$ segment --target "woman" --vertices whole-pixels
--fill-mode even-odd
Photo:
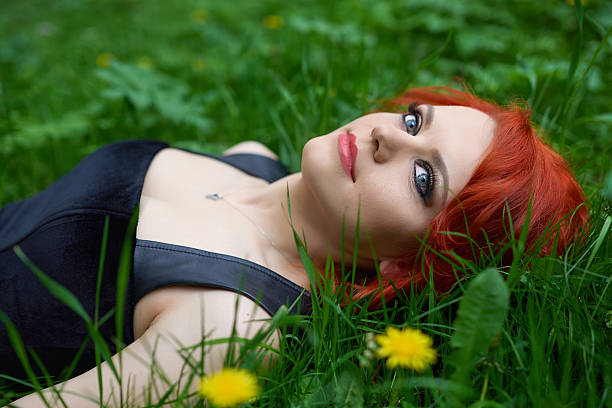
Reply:
[[[88,334],[83,322],[46,292],[11,248],[17,244],[32,262],[76,294],[90,315],[104,316],[116,303],[116,274],[123,242],[133,210],[139,205],[134,250],[133,278],[127,291],[123,331],[127,347],[112,361],[122,360],[123,378],[130,378],[136,397],[149,384],[152,359],[172,384],[179,379],[185,362],[176,345],[197,345],[205,332],[207,339],[230,337],[234,322],[238,337],[246,337],[267,325],[264,321],[285,303],[298,312],[308,311],[310,282],[300,260],[291,227],[303,238],[316,268],[323,270],[327,259],[355,261],[365,283],[347,289],[355,299],[372,293],[375,305],[396,295],[394,290],[430,284],[438,291],[448,290],[456,280],[462,259],[477,261],[481,253],[498,255],[510,263],[511,251],[502,251],[510,239],[517,238],[527,222],[526,250],[536,254],[559,253],[579,237],[588,221],[583,194],[563,159],[534,135],[527,112],[516,105],[505,109],[477,98],[472,93],[446,88],[414,88],[383,107],[396,113],[371,113],[328,134],[309,141],[304,148],[301,173],[285,175],[274,154],[258,143],[248,142],[230,148],[222,159],[169,148],[163,143],[135,141],[106,146],[84,160],[78,167],[37,197],[7,206],[0,214],[2,293],[10,293],[0,306],[16,324],[26,343],[42,355],[42,360],[57,371],[69,362]],[[62,395],[69,406],[96,405],[76,393],[98,400],[98,371],[92,369],[64,383]],[[219,345],[204,357],[207,373],[222,367],[225,346]],[[107,362],[101,365],[105,385],[102,397],[107,400],[117,386]],[[13,368],[19,365],[5,338],[0,338],[0,357]],[[16,406],[38,406],[42,399],[34,393],[16,402]],[[87,345],[84,359],[77,371],[92,367],[92,345]],[[97,268],[103,270],[98,311],[95,302]],[[117,334],[109,321],[99,329],[108,339]],[[383,292],[374,272],[378,260],[383,279]],[[155,383],[161,395],[170,385],[159,380]],[[105,264],[100,266],[100,248],[105,248]],[[102,245],[106,223],[108,242]],[[355,243],[357,223],[361,234]]]

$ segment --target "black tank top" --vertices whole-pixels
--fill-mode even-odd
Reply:
[[[77,314],[53,296],[15,254],[13,246],[18,245],[33,263],[47,275],[73,293],[87,313],[93,318],[96,304],[101,318],[100,331],[110,346],[115,335],[114,309],[117,303],[117,270],[128,224],[138,204],[146,172],[155,154],[169,145],[156,141],[137,140],[114,143],[103,147],[86,157],[71,171],[40,193],[27,199],[8,204],[0,210],[0,308],[16,327],[25,345],[36,352],[52,375],[75,375],[95,366],[93,346],[88,338],[87,326]],[[307,313],[310,309],[310,295],[302,288],[265,267],[240,258],[157,241],[137,240],[133,236],[133,279],[129,280],[125,301],[123,325],[123,344],[133,342],[133,313],[136,302],[149,291],[169,285],[193,285],[227,289],[244,295],[256,301],[271,315],[282,305],[290,306],[292,312]],[[280,162],[259,155],[241,154],[220,157],[198,153],[227,163],[249,174],[271,182],[288,174]],[[5,327],[0,322],[0,374],[23,377],[24,373],[9,341]],[[96,287],[105,222],[108,222],[107,244],[103,267],[100,295],[96,303]],[[72,361],[81,347],[84,351],[70,374],[65,369]]]

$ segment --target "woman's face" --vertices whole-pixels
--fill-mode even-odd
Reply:
[[[477,110],[465,107],[421,105],[404,114],[388,113],[374,113],[361,117],[330,133],[310,140],[304,147],[302,163],[303,178],[330,230],[326,233],[335,247],[340,248],[341,227],[344,219],[345,247],[352,245],[359,206],[360,212],[360,257],[369,251],[368,237],[372,240],[379,260],[395,258],[419,246],[417,236],[423,236],[429,223],[466,184],[488,149],[493,137],[494,121],[487,115]]]

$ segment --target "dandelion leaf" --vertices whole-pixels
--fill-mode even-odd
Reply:
[[[364,406],[364,399],[363,394],[364,384],[360,381],[357,372],[353,370],[347,370],[342,373],[336,386],[334,402],[336,407],[341,407],[360,408]]]
[[[454,324],[455,331],[450,344],[456,348],[453,355],[453,361],[458,369],[467,371],[472,366],[474,358],[481,353],[485,352],[493,339],[502,329],[509,305],[509,295],[507,286],[497,270],[490,268],[480,274],[470,283],[461,300]]]

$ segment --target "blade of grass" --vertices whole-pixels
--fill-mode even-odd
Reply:
[[[35,265],[31,261],[23,252],[19,246],[14,246],[13,250],[19,258],[35,275],[47,289],[53,295],[82,318],[87,327],[89,333],[96,346],[100,348],[102,354],[105,358],[114,374],[118,375],[112,362],[110,350],[98,330],[93,325],[91,319],[75,295],[44,273]]]
[[[53,385],[53,381],[50,374],[41,360],[35,350],[30,350],[30,355],[31,353],[32,358],[42,373],[42,377],[46,380],[47,389],[53,393],[53,401],[54,405],[58,400],[64,408],[68,408],[65,402],[60,393]]]
[[[126,232],[121,254],[117,276],[117,295],[115,321],[115,327],[117,338],[117,353],[123,348],[123,328],[126,300],[128,285],[131,273],[131,269],[134,238],[138,219],[139,211],[137,207],[130,219]]]
[[[99,309],[100,293],[106,253],[110,220],[109,216],[107,214],[104,221],[104,227],[102,240],[97,278],[96,284],[95,303],[94,320],[93,324],[96,331],[99,326]],[[100,396],[104,395],[103,392],[103,383],[100,350],[96,347],[94,347],[94,354],[98,376],[98,391]],[[102,408],[103,405],[102,398],[99,399],[100,407]]]
[[[24,264],[26,264],[29,268],[49,291],[54,296],[80,316],[86,323],[91,323],[91,319],[77,298],[68,290],[44,273],[35,265],[28,258],[23,252],[19,246],[14,246],[13,249],[16,254]]]
[[[0,309],[0,320],[4,323],[9,340],[19,359],[29,380],[33,386],[35,391],[47,407],[49,404],[42,391],[42,388],[31,366],[22,340],[15,326],[6,314]]]
[[[126,231],[121,254],[117,276],[117,291],[115,320],[116,342],[116,352],[118,353],[124,348],[123,337],[123,328],[128,286],[131,273],[133,246],[139,211],[138,206],[131,217]],[[119,384],[119,398],[120,406],[124,405],[123,379],[120,374],[115,376]],[[119,358],[119,373],[122,373],[122,354],[118,354]]]
[[[612,216],[608,216],[605,221],[591,251],[586,265],[584,269],[588,271],[596,255],[604,241],[607,235],[609,230],[612,223]]]
[[[519,263],[525,250],[526,250],[525,245],[528,233],[533,203],[533,191],[531,191],[525,219],[523,222],[519,239],[512,247],[513,251],[513,258],[508,277],[508,287],[511,291],[520,279],[524,271],[519,268]]]

